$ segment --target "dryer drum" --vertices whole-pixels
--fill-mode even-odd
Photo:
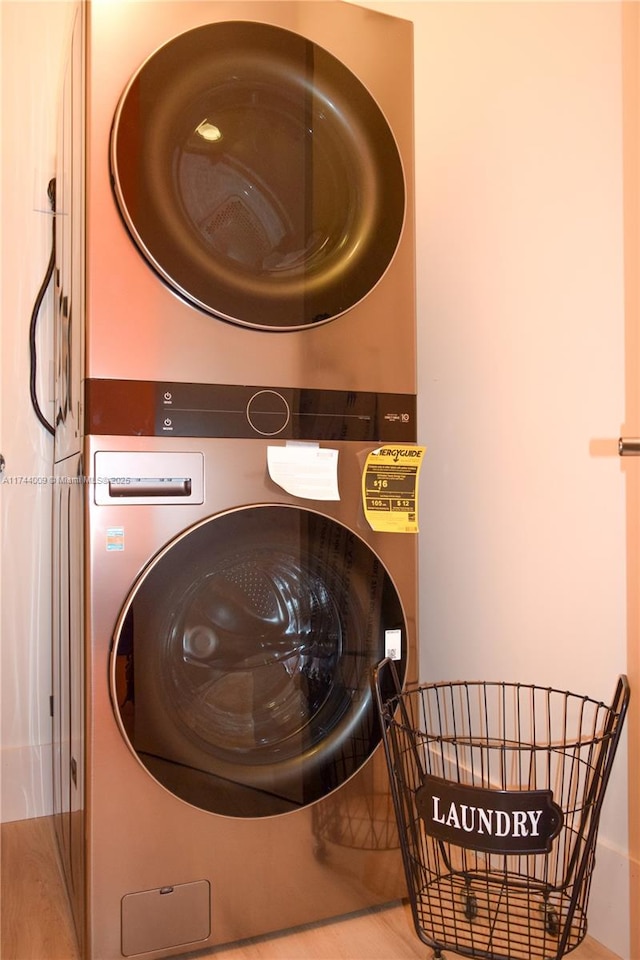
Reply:
[[[398,244],[404,223],[405,195],[403,171],[396,141],[380,109],[360,80],[327,50],[293,32],[265,23],[226,21],[195,28],[167,42],[144,63],[125,90],[116,113],[111,137],[111,170],[116,199],[130,234],[151,266],[184,299],[213,315],[253,327],[276,330],[299,329],[337,317],[366,297],[387,270]]]
[[[167,547],[140,578],[121,617],[113,652],[114,696],[122,729],[135,754],[158,781],[183,799],[214,812],[242,816],[263,816],[295,809],[320,798],[344,782],[367,760],[380,739],[370,687],[371,668],[383,654],[385,630],[398,630],[407,637],[399,597],[383,565],[367,544],[344,526],[320,514],[287,506],[266,505],[246,508],[216,516],[192,528]]]

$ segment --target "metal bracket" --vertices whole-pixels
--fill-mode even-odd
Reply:
[[[624,438],[620,437],[618,441],[618,452],[620,457],[633,456],[640,456],[640,438]]]

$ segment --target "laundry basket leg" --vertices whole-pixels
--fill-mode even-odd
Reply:
[[[548,934],[554,937],[558,937],[560,932],[560,917],[557,908],[548,901],[548,897],[545,897],[542,907],[544,915],[545,927]]]

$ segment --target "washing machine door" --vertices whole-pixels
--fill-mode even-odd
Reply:
[[[324,515],[290,506],[262,504],[218,515],[188,530],[158,555],[135,585],[120,618],[113,647],[111,678],[116,715],[128,744],[144,766],[163,786],[185,801],[212,812],[237,817],[264,817],[301,808],[338,788],[362,766],[380,741],[371,688],[371,667],[394,645],[401,675],[405,669],[406,629],[401,603],[387,570],[369,546],[350,530]]]
[[[325,322],[349,310],[369,293],[385,272],[397,248],[404,220],[405,192],[402,165],[393,134],[376,103],[358,78],[326,50],[293,32],[267,24],[229,21],[197,27],[169,41],[147,60],[128,85],[116,112],[111,141],[111,169],[116,199],[131,236],[150,265],[186,300],[216,316],[260,329],[290,330]]]

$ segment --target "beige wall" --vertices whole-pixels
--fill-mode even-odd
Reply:
[[[2,35],[2,361],[1,365],[2,403],[0,446],[6,460],[6,474],[13,478],[47,478],[51,472],[52,442],[31,411],[29,399],[29,361],[28,338],[30,313],[49,259],[52,232],[46,186],[55,172],[55,149],[58,94],[69,4],[61,2],[4,2],[0,4]],[[7,483],[0,488],[2,597],[1,622],[2,819],[39,816],[51,806],[49,743],[50,655],[49,651],[50,503],[51,488],[45,483]],[[44,302],[40,322],[39,395],[46,414],[52,416],[52,366],[48,346],[52,337],[50,293]]]
[[[616,3],[469,3],[390,4],[416,19],[419,310],[421,435],[429,450],[422,490],[422,676],[487,676],[547,683],[609,699],[618,673],[626,670],[625,481],[614,447],[625,413],[621,38],[621,9]],[[617,766],[604,811],[591,914],[591,932],[628,958],[627,780],[624,752]]]
[[[640,4],[626,2],[623,7],[623,133],[624,161],[625,285],[625,376],[626,414],[621,432],[624,437],[640,438]],[[640,701],[636,693],[640,686],[640,458],[623,461],[627,490],[627,621],[628,655],[627,671],[632,689],[636,692],[632,700],[628,722],[629,798],[630,821],[629,840],[630,872],[630,904],[640,904]],[[630,957],[640,957],[640,917],[637,910],[632,910]]]
[[[422,484],[421,595],[422,677],[492,677],[547,683],[609,699],[618,673],[627,668],[625,537],[625,480],[614,446],[625,412],[621,39],[621,9],[616,3],[390,3],[384,8],[414,18],[416,32],[417,158],[421,438],[429,447]],[[629,958],[628,926],[627,783],[624,751],[615,770],[604,813],[590,919],[592,933]]]
[[[416,45],[416,133],[420,434],[429,449],[421,483],[421,638],[423,679],[489,677],[546,683],[608,699],[627,661],[625,534],[625,477],[615,453],[615,441],[625,417],[622,66],[621,6],[616,2],[408,2],[364,3],[414,20]],[[38,212],[52,167],[54,117],[66,4],[52,2],[3,2],[3,449],[11,474],[48,474],[49,442],[28,409],[26,337],[29,308],[46,262],[49,232],[46,215]],[[5,818],[36,815],[50,806],[46,751],[48,736],[48,492],[37,487],[2,489],[3,659],[2,720]],[[607,799],[592,898],[591,933],[628,958],[627,765],[621,755]]]

